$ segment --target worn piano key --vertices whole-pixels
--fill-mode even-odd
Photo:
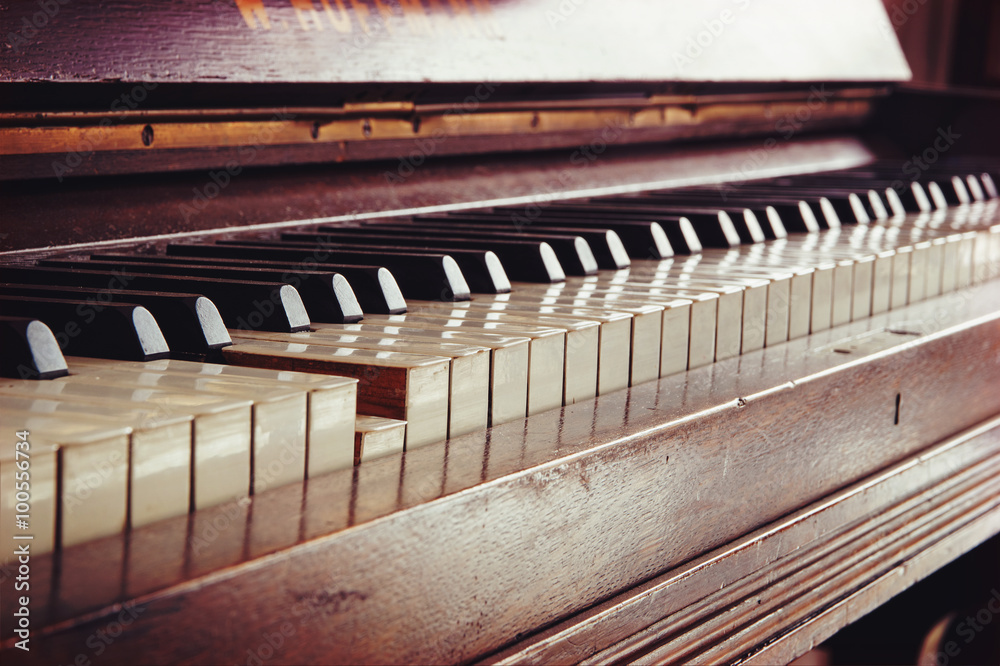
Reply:
[[[586,309],[594,308],[602,322],[602,336],[610,334],[610,326],[605,323],[605,312],[615,312],[631,315],[631,333],[626,342],[632,354],[625,359],[628,363],[627,374],[624,379],[630,385],[652,380],[659,376],[659,367],[663,314],[666,307],[686,307],[688,302],[677,299],[656,303],[638,298],[628,302],[624,298],[612,303],[576,293],[549,293],[543,289],[538,291],[524,289],[509,295],[494,297],[475,297],[473,303],[493,302],[509,304],[512,308],[525,307],[534,312],[539,307],[557,306],[574,308],[577,315],[583,314]],[[602,373],[599,366],[599,386],[608,386],[616,380],[606,372]],[[611,339],[601,341],[602,349],[614,344]],[[614,362],[608,354],[600,358],[600,362]]]
[[[29,543],[30,555],[40,555],[50,552],[55,548],[56,537],[57,485],[57,447],[43,438],[35,438],[20,419],[9,419],[6,414],[0,414],[0,424],[8,441],[0,449],[0,538],[6,546],[0,552],[0,563],[16,562],[18,557],[15,551],[24,543]],[[25,481],[28,489],[30,505],[19,501],[18,492],[26,488]],[[19,528],[17,522],[18,516],[27,521],[27,528]]]
[[[293,272],[270,269],[209,266],[201,267],[189,265],[182,266],[149,262],[132,261],[128,256],[104,255],[95,255],[86,261],[48,260],[41,264],[54,267],[67,267],[85,270],[103,270],[189,277],[200,277],[261,282],[271,282],[288,284],[297,290],[308,311],[311,320],[341,323],[361,320],[362,310],[348,280],[337,272],[299,271]]]
[[[98,405],[79,402],[29,398],[4,394],[0,412],[6,420],[16,420],[14,415],[25,414],[51,415],[72,423],[128,426],[131,430],[128,453],[128,467],[129,473],[128,524],[133,528],[175,516],[186,514],[189,510],[190,494],[192,435],[192,417],[188,415],[166,415],[154,409],[130,408],[107,404]]]
[[[671,286],[717,289],[728,287],[740,287],[744,288],[743,325],[741,349],[743,353],[788,340],[790,293],[794,273],[790,271],[780,272],[778,268],[763,268],[746,264],[718,263],[709,255],[674,264],[641,264],[634,272],[610,277],[593,283],[622,288],[628,285]]]
[[[382,417],[358,415],[355,427],[355,453],[354,464],[358,464],[378,458],[402,452],[404,448],[406,422]]]
[[[230,336],[214,303],[206,297],[193,294],[169,294],[128,290],[101,290],[92,288],[45,285],[22,285],[0,284],[0,295],[17,296],[32,298],[64,298],[87,301],[90,305],[80,309],[85,318],[102,308],[104,303],[113,302],[131,303],[145,307],[153,314],[172,353],[203,356],[231,343]]]
[[[465,318],[482,321],[500,321],[549,328],[558,328],[565,331],[565,349],[561,387],[562,395],[561,404],[571,404],[583,399],[596,397],[598,388],[598,372],[601,347],[601,324],[593,318],[579,317],[557,317],[548,312],[536,312],[529,309],[518,309],[497,304],[492,307],[461,305],[450,307],[430,302],[413,302],[410,308],[411,313],[430,315],[452,319]],[[619,358],[623,368],[627,375],[627,361]],[[625,336],[619,336],[619,340],[625,340]]]
[[[120,383],[186,392],[197,391],[248,399],[252,401],[252,444],[250,460],[249,488],[254,494],[267,488],[303,480],[305,476],[306,446],[307,399],[305,391],[289,386],[269,386],[247,381],[241,378],[220,376],[183,375],[151,371],[139,372],[116,370],[111,366],[87,366],[80,369],[87,377],[99,382]]]
[[[667,271],[648,275],[638,272],[634,274],[617,274],[569,283],[580,288],[583,296],[588,290],[605,297],[617,293],[640,302],[651,299],[660,304],[670,304],[670,298],[690,299],[695,294],[707,293],[719,295],[719,325],[727,327],[735,323],[735,330],[719,330],[716,335],[716,361],[764,347],[769,281],[750,277],[728,278]]]
[[[32,446],[57,447],[57,479],[56,538],[58,546],[65,547],[124,532],[126,528],[128,499],[128,450],[131,427],[83,421],[79,419],[11,410],[1,410],[0,417],[4,423],[16,424],[15,429],[28,431]]]
[[[0,312],[7,315],[40,319],[52,330],[64,353],[128,360],[147,360],[166,357],[169,353],[169,347],[153,315],[141,306],[129,304],[110,304],[97,311],[85,300],[39,298],[27,299],[0,295]]]
[[[86,367],[74,365],[85,373],[47,382],[0,382],[0,394],[81,403],[98,406],[110,403],[133,409],[148,408],[166,416],[189,415],[193,416],[192,455],[194,476],[192,508],[201,509],[245,497],[249,491],[250,455],[252,443],[251,412],[252,402],[248,399],[206,393],[202,391],[153,388],[127,378],[110,382],[107,377],[99,381],[86,374]]]
[[[450,359],[443,357],[420,356],[389,351],[378,351],[256,340],[252,342],[240,342],[222,351],[227,362],[237,365],[347,376],[358,379],[358,412],[407,421],[407,449],[443,440],[447,437]]]
[[[405,312],[406,307],[405,300],[391,272],[384,267],[376,266],[331,264],[322,264],[323,269],[333,271],[347,279],[363,311],[368,313],[387,314],[396,314]],[[282,276],[289,275],[293,276],[302,271],[314,272],[322,266],[313,260],[304,260],[300,262],[276,262],[217,257],[178,256],[138,254],[132,255],[110,255],[94,254],[94,258],[108,258],[115,259],[126,257],[130,260],[148,263],[173,265],[180,264],[196,267],[240,267],[259,268],[280,271]]]
[[[524,235],[470,231],[428,228],[402,223],[373,225],[362,227],[323,227],[330,242],[356,243],[364,247],[376,247],[390,237],[401,246],[451,252],[455,250],[484,249],[496,253],[504,263],[513,265],[521,261],[521,253],[530,252],[533,257],[541,252],[543,258],[547,258],[545,247],[551,248],[565,273],[571,275],[590,275],[598,270],[598,264],[587,241],[581,237],[567,234],[533,238]],[[282,234],[283,240],[308,242],[314,238],[309,234],[291,234]],[[528,244],[539,244],[539,249],[528,248]],[[501,293],[505,292],[477,290],[484,293]],[[553,281],[551,277],[544,281]]]
[[[552,243],[572,239],[577,246],[576,237],[585,241],[599,269],[617,270],[629,266],[629,257],[622,242],[615,231],[607,229],[573,227],[549,228],[539,225],[517,229],[484,223],[482,218],[464,215],[460,213],[453,213],[445,216],[421,216],[408,221],[407,225],[399,224],[394,227],[401,230],[409,228],[416,233],[421,234],[429,230],[439,233],[451,234],[459,237],[488,235],[488,237],[536,240]],[[370,225],[363,228],[370,229],[377,228],[382,225]]]
[[[315,262],[320,265],[335,264],[382,265],[390,270],[407,298],[452,301],[468,300],[470,294],[469,287],[457,262],[450,256],[439,254],[427,255],[411,253],[387,252],[359,252],[340,249],[323,248],[312,250],[294,247],[275,247],[253,240],[250,244],[172,244],[167,246],[166,253],[177,256],[217,257],[253,260]]]
[[[67,375],[68,369],[60,347],[50,328],[37,319],[18,317],[0,316],[0,376],[27,379],[50,379]]]
[[[395,337],[367,335],[324,328],[314,331],[286,335],[263,332],[251,332],[239,333],[236,339],[242,341],[269,340],[279,342],[305,344],[310,346],[379,351],[386,350],[418,356],[446,357],[450,359],[450,369],[448,411],[448,438],[482,430],[488,426],[490,393],[488,350],[482,347],[448,342],[426,342]]]
[[[533,322],[543,323],[534,317],[538,315],[550,317],[552,322],[558,321],[578,325],[595,322],[599,325],[598,334],[597,395],[627,388],[629,380],[630,362],[630,344],[633,322],[636,314],[644,316],[645,322],[650,328],[658,325],[660,317],[658,312],[630,313],[624,307],[620,312],[596,307],[581,307],[570,305],[546,305],[535,302],[526,302],[517,300],[505,301],[505,297],[485,298],[471,300],[467,307],[489,311],[506,311],[517,317],[530,318]],[[568,336],[567,347],[571,344]]]
[[[283,283],[225,280],[210,278],[188,278],[113,271],[109,272],[59,268],[28,268],[7,266],[0,268],[0,278],[7,282],[91,287],[99,289],[124,288],[147,291],[200,294],[212,299],[229,328],[270,328],[289,331],[308,329],[309,319],[298,292],[292,287]]]
[[[409,313],[398,315],[365,317],[368,324],[384,324],[426,329],[431,332],[442,331],[476,336],[483,332],[495,334],[522,336],[529,340],[527,414],[532,415],[561,406],[563,400],[564,360],[567,356],[576,363],[576,348],[568,351],[566,347],[567,329],[548,326],[537,326],[527,322],[514,322],[500,318],[475,318],[467,315],[479,314],[468,310],[459,310],[451,318],[450,313],[434,314]],[[596,368],[596,347],[594,363]]]
[[[351,467],[353,458],[353,428],[357,399],[357,379],[288,371],[276,371],[249,367],[168,359],[142,363],[117,362],[111,363],[94,359],[72,358],[71,362],[75,370],[83,374],[91,370],[104,370],[176,374],[191,377],[223,378],[232,381],[268,387],[306,391],[308,403],[305,426],[307,456],[306,477],[316,476],[333,470]]]
[[[484,241],[447,235],[435,237],[406,233],[414,228],[381,227],[322,227],[326,232],[299,232],[282,234],[282,247],[313,247],[312,243],[323,243],[323,246],[370,251],[380,247],[394,251],[446,254],[457,261],[472,291],[480,293],[507,293],[510,289],[509,278],[548,282],[562,279],[564,274],[556,252],[549,243],[527,239],[500,239]],[[505,270],[508,263],[513,273]]]
[[[527,409],[530,338],[499,335],[482,331],[475,333],[471,331],[439,330],[366,322],[357,324],[325,325],[313,325],[316,332],[326,331],[378,337],[390,337],[434,344],[447,343],[456,343],[489,349],[489,424],[493,425],[524,418]]]

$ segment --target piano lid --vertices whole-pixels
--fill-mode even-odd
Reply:
[[[7,27],[0,55],[0,82],[68,82],[424,84],[496,82],[720,82],[901,81],[911,75],[881,0],[797,0],[791,3],[744,0],[616,0],[176,0],[125,0],[113,3],[71,2],[67,0],[17,0],[0,4],[0,25]]]

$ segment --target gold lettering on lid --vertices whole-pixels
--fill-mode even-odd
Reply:
[[[238,8],[247,26],[252,29],[257,29],[259,20],[260,25],[266,30],[271,30],[271,24],[262,0],[235,0]]]

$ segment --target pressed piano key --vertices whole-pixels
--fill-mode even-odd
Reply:
[[[313,272],[320,268],[338,273],[346,278],[364,312],[380,314],[396,314],[405,312],[406,306],[405,300],[391,272],[386,268],[378,266],[330,264],[319,264],[315,261],[289,262],[276,262],[216,257],[177,256],[140,254],[130,255],[106,255],[94,254],[95,258],[109,257],[115,259],[126,256],[133,261],[174,265],[179,264],[201,267],[238,267],[258,268],[280,271],[282,276],[288,275],[293,276],[302,271]]]
[[[130,527],[137,527],[175,516],[186,514],[189,510],[190,494],[192,435],[192,417],[188,415],[166,415],[150,409],[121,407],[110,404],[97,405],[77,402],[30,398],[5,395],[0,410],[0,416],[6,421],[17,420],[16,415],[31,414],[54,416],[68,422],[114,426],[122,425],[131,428],[128,453],[128,523]]]
[[[170,350],[153,315],[141,306],[129,304],[111,304],[103,306],[101,310],[92,309],[92,304],[84,300],[37,298],[27,300],[18,297],[0,295],[0,314],[36,318],[42,321],[52,330],[64,353],[130,360],[147,360],[166,357]]]
[[[556,231],[566,227],[573,228],[592,227],[610,229],[617,234],[630,258],[645,259],[661,259],[673,256],[673,249],[661,226],[654,221],[602,219],[586,215],[561,214],[558,210],[549,214],[547,207],[529,211],[523,208],[499,208],[471,211],[465,211],[460,215],[499,226],[511,226],[516,229],[541,227],[548,231]]]
[[[85,313],[99,310],[105,303],[114,302],[130,303],[143,306],[154,316],[172,353],[203,356],[231,343],[229,334],[215,304],[206,297],[193,294],[168,294],[127,290],[102,290],[82,287],[12,284],[0,284],[0,295],[19,296],[30,298],[64,298],[89,302],[89,306],[80,310]]]
[[[313,250],[291,247],[276,247],[263,244],[169,244],[166,249],[167,253],[176,256],[216,257],[252,260],[315,262],[320,265],[334,264],[382,265],[391,270],[406,298],[452,301],[468,300],[470,294],[469,287],[457,262],[450,256],[439,254],[430,255],[390,252],[377,253],[327,249]]]
[[[420,356],[387,351],[377,351],[266,341],[253,341],[236,344],[223,350],[223,355],[230,364],[281,370],[293,370],[358,378],[358,412],[408,421],[406,449],[444,440],[447,436],[450,359],[443,357]]]
[[[320,324],[313,326],[316,332],[327,331],[381,337],[390,337],[430,343],[450,342],[486,348],[490,353],[489,374],[489,425],[495,425],[526,417],[528,395],[530,338],[500,335],[495,333],[448,330],[436,330],[379,323],[328,325]]]
[[[483,430],[488,426],[490,397],[489,353],[486,348],[450,342],[426,342],[386,336],[370,336],[324,328],[318,330],[293,334],[280,334],[264,332],[241,333],[237,335],[237,341],[259,341],[264,340],[345,349],[364,349],[374,351],[390,351],[417,356],[445,357],[449,359],[448,437],[456,437],[460,435]]]
[[[155,372],[197,377],[219,377],[234,381],[284,389],[304,390],[307,394],[308,404],[305,428],[307,457],[305,476],[312,477],[338,469],[349,468],[353,463],[353,428],[357,399],[357,379],[288,371],[275,371],[258,368],[167,359],[143,363],[119,362],[110,363],[93,359],[71,358],[75,372],[86,373],[89,369],[140,372]]]
[[[282,234],[282,247],[312,247],[312,243],[323,243],[325,247],[371,251],[381,246],[390,251],[403,251],[420,254],[446,254],[457,261],[468,282],[470,290],[479,293],[507,293],[510,289],[509,278],[548,282],[561,280],[565,276],[558,254],[551,244],[542,241],[534,242],[528,239],[500,239],[480,242],[473,239],[444,236],[436,238],[405,233],[414,229],[391,226],[384,227],[321,227],[325,232],[298,232]],[[511,273],[506,268],[507,264],[511,265]]]
[[[341,274],[334,272],[283,271],[270,269],[180,265],[133,261],[127,256],[109,256],[95,255],[86,261],[48,260],[40,264],[55,267],[64,266],[86,270],[108,270],[187,277],[200,277],[261,282],[271,282],[288,284],[297,290],[308,311],[311,320],[338,323],[358,321],[362,318],[362,310],[348,280]]]
[[[25,433],[25,424],[5,417],[0,422],[7,439],[4,446],[0,447],[0,537],[5,545],[0,556],[0,563],[17,562],[18,556],[15,552],[20,545],[28,544],[31,555],[40,555],[54,551],[56,540],[57,484],[57,447],[41,438],[34,438],[29,429],[22,439],[17,433]],[[18,490],[24,488],[25,480],[30,494],[30,511],[18,510]],[[28,528],[23,530],[17,527],[17,516],[27,514]]]
[[[354,464],[359,464],[382,457],[402,452],[404,448],[406,422],[382,417],[358,415],[355,427],[355,455]]]
[[[279,283],[226,280],[207,278],[196,279],[115,271],[110,272],[57,268],[26,268],[5,266],[0,268],[0,278],[7,282],[90,287],[100,289],[123,288],[148,291],[204,295],[212,300],[229,328],[273,328],[277,330],[303,330],[309,327],[309,317],[298,293],[292,286]]]
[[[512,322],[508,320],[477,319],[463,316],[471,313],[467,310],[457,311],[458,316],[452,317],[432,314],[410,313],[395,315],[366,317],[366,323],[393,325],[426,329],[431,332],[437,331],[454,332],[476,336],[481,332],[529,338],[527,414],[532,415],[561,406],[563,399],[564,360],[568,354],[566,346],[567,329],[533,325],[527,322]],[[575,349],[568,352],[571,360],[575,362]],[[594,364],[596,368],[596,348]]]
[[[79,402],[98,406],[108,403],[131,408],[150,408],[163,415],[191,415],[193,419],[193,452],[194,478],[192,508],[200,509],[235,500],[248,494],[250,469],[252,402],[248,399],[215,394],[207,394],[203,391],[151,388],[138,381],[98,381],[86,374],[86,368],[80,367],[84,373],[48,382],[0,382],[0,394],[12,394],[35,398]]]
[[[305,480],[306,448],[307,397],[305,391],[291,386],[262,385],[238,377],[187,375],[150,371],[115,370],[113,364],[81,366],[81,373],[96,382],[132,385],[138,387],[160,388],[181,392],[203,392],[252,400],[252,441],[249,474],[244,480],[244,487],[257,494],[267,488]]]
[[[56,545],[63,548],[124,532],[126,528],[128,497],[128,450],[131,428],[121,425],[100,424],[46,414],[3,411],[3,423],[13,423],[18,430],[29,430],[32,445],[57,447],[57,463]]]
[[[64,357],[57,341],[50,328],[37,319],[20,317],[0,316],[0,373],[1,377],[14,377],[24,379],[51,379],[69,374]]]
[[[630,260],[624,246],[616,232],[609,229],[590,229],[577,227],[547,228],[540,226],[531,226],[516,230],[484,223],[481,218],[454,213],[441,216],[422,216],[407,220],[408,224],[398,224],[394,221],[393,228],[403,230],[412,229],[419,233],[430,231],[452,235],[456,237],[479,236],[484,234],[488,237],[537,240],[552,243],[572,239],[577,256],[584,248],[576,239],[583,239],[599,269],[617,270],[629,266]],[[379,229],[382,225],[372,223],[362,228],[367,229]],[[556,251],[565,268],[567,264]]]
[[[500,321],[506,323],[525,324],[542,328],[556,328],[565,330],[564,362],[560,388],[562,395],[561,404],[572,404],[578,401],[596,397],[598,388],[598,371],[601,348],[601,324],[592,318],[578,317],[559,317],[546,313],[508,307],[498,304],[493,307],[471,307],[467,304],[459,304],[453,307],[431,302],[411,303],[410,313],[429,315],[451,319],[463,318],[482,321]],[[627,370],[627,362],[622,360],[622,367]]]

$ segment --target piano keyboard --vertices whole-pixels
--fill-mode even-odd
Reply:
[[[0,266],[2,408],[4,427],[31,432],[35,553],[80,543],[418,447],[720,361],[938,296],[1000,275],[1000,201],[990,173],[939,170],[900,189],[890,168],[877,164],[859,169],[727,186],[653,192],[516,209],[479,210],[167,245],[161,254],[103,252],[86,257],[48,258],[33,266]],[[0,459],[3,488],[12,488],[19,462],[14,454]],[[1,519],[4,530],[14,523],[16,496],[4,490]]]

